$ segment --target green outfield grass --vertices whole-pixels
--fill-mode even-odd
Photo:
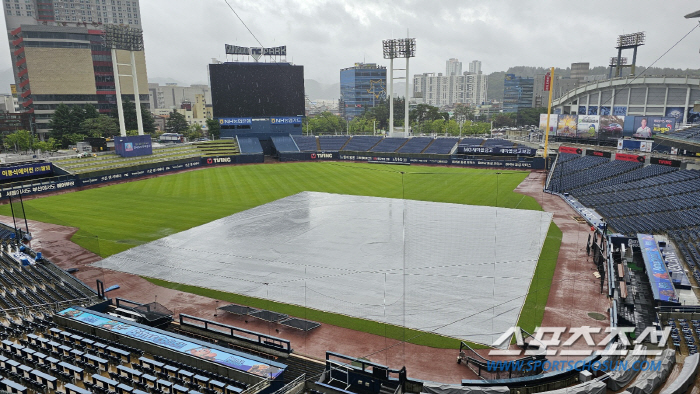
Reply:
[[[438,167],[400,166],[328,162],[324,163],[292,163],[234,166],[210,168],[31,200],[24,202],[27,217],[33,220],[80,228],[72,240],[87,249],[106,257],[145,243],[257,206],[304,191],[311,191],[370,196],[537,210],[542,209],[534,199],[512,191],[529,173],[518,171],[502,171]],[[265,308],[318,321],[436,347],[455,348],[458,340],[350,317],[284,304],[278,304],[265,300]],[[541,322],[561,241],[561,231],[552,223],[520,320],[520,325],[526,329]],[[149,279],[159,285],[228,301],[255,306],[261,301],[238,295]],[[0,206],[0,214],[10,215],[9,205]]]

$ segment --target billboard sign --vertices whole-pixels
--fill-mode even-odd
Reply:
[[[549,131],[549,135],[556,135],[557,124],[559,115],[555,114],[551,114],[550,116],[550,120],[549,124],[550,128]],[[545,132],[547,123],[547,114],[540,114],[540,125],[539,130],[543,133]]]
[[[700,112],[695,111],[693,107],[689,107],[687,111],[687,123],[696,123],[700,122]]]
[[[270,119],[270,123],[274,125],[277,124],[277,125],[282,124],[302,124],[302,117],[273,117]]]
[[[123,157],[132,157],[143,156],[152,154],[152,140],[150,135],[142,135],[138,136],[116,137],[114,143],[116,153]]]
[[[559,152],[561,153],[565,153],[581,155],[582,153],[582,149],[578,148],[562,146],[559,147]]]
[[[665,116],[668,117],[676,119],[676,123],[680,123],[683,122],[684,112],[684,108],[682,107],[667,107],[665,112]]]
[[[678,168],[682,167],[681,166],[681,161],[677,160],[667,159],[653,157],[650,159],[650,163],[653,164],[667,166]]]
[[[0,181],[12,180],[17,179],[40,175],[48,175],[53,173],[52,163],[33,163],[31,164],[17,165],[0,168]]]
[[[654,298],[660,301],[678,303],[678,299],[667,269],[657,243],[653,236],[649,234],[638,234],[638,239],[644,261],[652,290]]]
[[[586,149],[586,155],[589,156],[603,157],[607,158],[611,158],[612,156],[611,152],[602,151]]]
[[[571,137],[576,137],[577,131],[577,115],[561,115],[558,117],[557,130],[556,136]]]
[[[148,328],[112,317],[71,308],[59,312],[60,315],[119,335],[154,344],[185,355],[199,358],[214,363],[267,378],[273,379],[280,375],[284,370],[258,360],[250,359],[235,351],[227,352],[216,348],[212,349],[200,343],[194,343],[187,340],[169,335],[163,331]]]
[[[597,138],[599,126],[600,118],[598,115],[578,115],[578,123],[576,136],[580,138]]]
[[[544,85],[543,90],[546,91],[550,91],[551,85],[551,74],[549,73],[548,72],[545,76],[544,81]]]
[[[653,135],[671,132],[675,129],[676,118],[670,117],[635,116],[634,119],[634,126],[633,128],[634,134],[631,135],[635,138],[652,138]]]
[[[219,121],[220,125],[224,126],[235,125],[252,125],[252,118],[220,118]]]
[[[601,139],[618,139],[623,136],[623,132],[625,121],[625,116],[620,116],[609,115],[605,116],[600,116],[598,137]]]
[[[286,46],[282,46],[270,48],[250,47],[243,47],[234,45],[230,45],[226,44],[225,48],[226,50],[226,54],[235,55],[250,55],[257,59],[264,55],[267,56],[286,56]]]
[[[640,156],[631,154],[620,153],[616,153],[615,158],[616,159],[614,160],[635,162],[644,163],[646,159],[645,158],[644,156]]]
[[[626,116],[627,114],[627,107],[623,106],[614,106],[613,109],[613,114],[611,115],[620,116]]]
[[[463,154],[473,154],[496,155],[519,155],[534,156],[537,150],[532,148],[524,147],[511,148],[497,147],[465,146],[458,146],[457,152]]]

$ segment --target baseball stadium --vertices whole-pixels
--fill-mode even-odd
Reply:
[[[116,137],[106,151],[0,164],[0,389],[16,394],[428,394],[509,393],[700,393],[700,167],[693,156],[700,152],[700,128],[685,123],[630,149],[590,143],[602,128],[599,115],[567,105],[559,131],[554,121],[552,151],[502,138],[352,135],[315,136],[303,133],[304,67],[280,63],[229,62],[210,65],[214,117],[220,121],[222,139],[187,143],[158,143],[148,135]],[[650,114],[625,110],[610,133],[655,124]],[[578,94],[576,106],[592,106],[592,85],[561,100],[566,103]],[[586,130],[584,139],[572,131],[578,123]],[[642,150],[649,144],[666,148]]]

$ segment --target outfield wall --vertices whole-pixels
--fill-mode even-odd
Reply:
[[[293,152],[287,153],[283,152],[279,153],[279,160],[283,162],[302,161],[343,161],[366,162],[380,162],[404,164],[414,164],[437,165],[514,169],[524,169],[535,170],[544,169],[544,158],[539,158],[525,157],[514,160],[484,159],[484,158],[459,156],[439,155],[406,155],[387,153],[337,151],[335,152]]]

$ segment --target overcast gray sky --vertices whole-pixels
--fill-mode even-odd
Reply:
[[[610,57],[616,55],[614,47],[617,35],[645,30],[648,44],[639,50],[638,65],[648,66],[698,23],[698,19],[686,20],[683,15],[700,9],[700,2],[687,0],[588,0],[584,1],[550,0],[469,1],[465,0],[346,0],[227,0],[265,47],[287,45],[289,61],[305,66],[305,77],[325,83],[337,83],[340,69],[361,61],[389,64],[382,58],[381,39],[406,37],[406,28],[417,41],[417,56],[411,63],[411,74],[427,72],[444,72],[446,59],[456,57],[466,65],[471,60],[481,60],[483,72],[503,71],[517,65],[567,67],[573,62],[590,62],[592,66],[605,65]],[[225,60],[224,45],[259,46],[223,0],[140,0],[149,78],[172,78],[186,84],[207,81],[207,65],[213,57]],[[700,68],[700,28],[698,28],[656,65],[661,67]],[[1,63],[10,68],[9,51],[0,51]]]

